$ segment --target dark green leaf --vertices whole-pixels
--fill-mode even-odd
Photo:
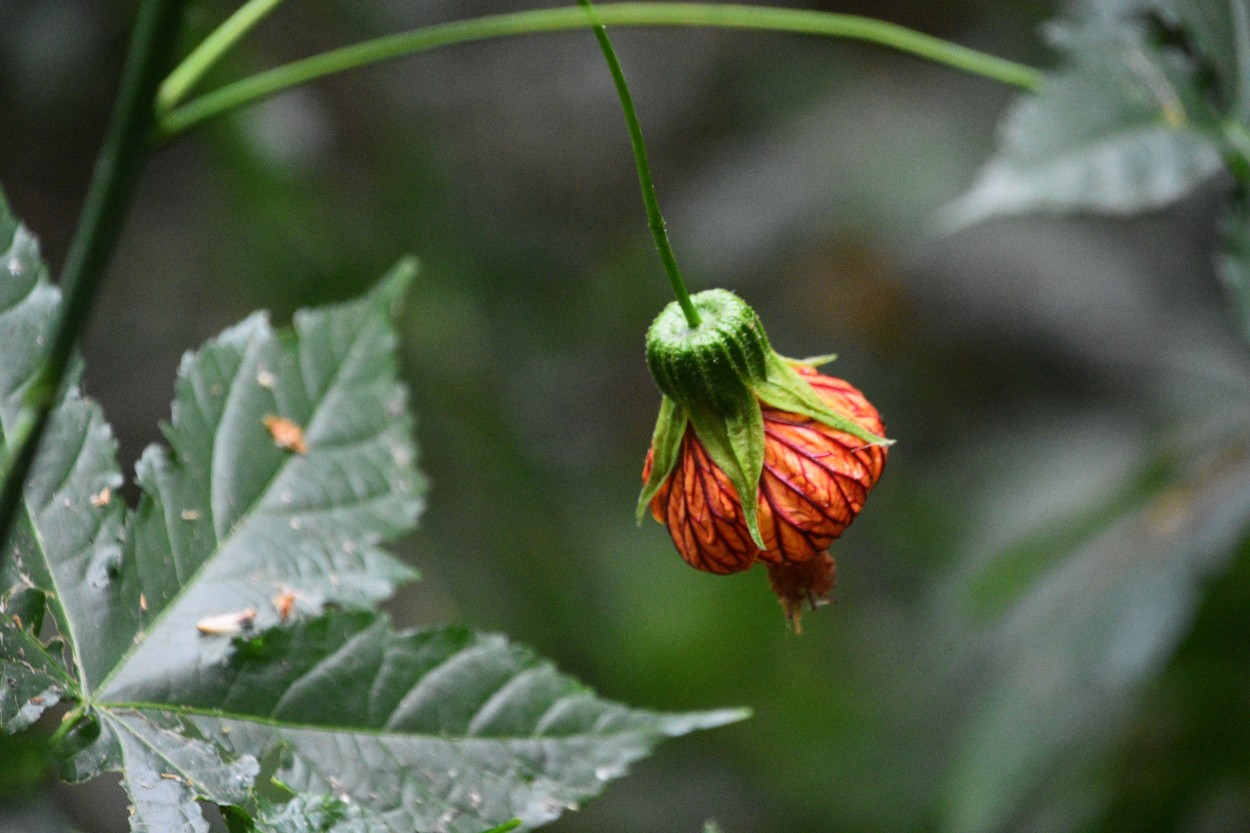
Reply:
[[[75,681],[68,676],[43,643],[28,630],[18,626],[17,622],[4,612],[0,612],[0,732],[17,732],[30,726],[48,708],[58,703],[65,691],[74,691]]]
[[[124,601],[96,626],[114,635],[109,647],[88,659],[86,676],[100,699],[163,701],[182,678],[194,681],[200,669],[219,660],[226,642],[212,632],[230,630],[229,619],[261,629],[279,622],[287,603],[304,616],[329,602],[360,608],[390,594],[396,583],[411,578],[414,572],[377,547],[377,543],[413,528],[423,487],[415,470],[410,421],[396,376],[391,311],[412,271],[402,267],[364,299],[343,306],[297,313],[294,333],[275,333],[263,316],[254,316],[185,358],[180,369],[172,423],[165,428],[172,448],[149,447],[136,468],[144,495],[134,517],[116,586]],[[265,424],[275,414],[301,428],[307,453],[282,448]]]
[[[262,803],[247,826],[232,824],[232,833],[238,830],[259,833],[389,833],[390,828],[380,816],[365,809],[360,805],[337,797],[318,795],[300,795],[283,804]]]
[[[241,751],[283,746],[285,757],[277,779],[304,793],[342,794],[387,818],[391,830],[454,831],[474,833],[517,816],[529,827],[546,821],[594,796],[663,738],[723,724],[745,716],[737,710],[666,716],[606,702],[527,651],[501,639],[454,628],[395,633],[384,622],[366,614],[343,614],[306,621],[240,643],[233,659],[197,685],[188,718],[220,745]]]
[[[74,373],[70,387],[57,404],[27,482],[13,534],[0,557],[0,675],[7,681],[0,695],[0,723],[10,732],[27,724],[63,693],[77,693],[79,686],[57,652],[41,645],[32,613],[44,606],[30,598],[31,591],[49,595],[51,613],[75,652],[95,650],[102,633],[94,625],[106,617],[113,598],[108,589],[108,575],[120,559],[121,505],[105,498],[122,481],[115,457],[115,442],[96,405],[78,395]],[[29,428],[30,414],[24,399],[46,356],[60,301],[60,292],[49,284],[36,239],[14,218],[0,194],[0,356],[0,450],[6,457]],[[27,617],[20,629],[10,616]]]
[[[244,802],[259,768],[254,756],[228,754],[220,747],[200,737],[176,718],[149,710],[114,708],[100,711],[102,733],[97,743],[109,746],[104,757],[121,775],[132,804],[131,827],[137,831],[186,831],[190,833],[208,833],[209,828],[196,802],[201,799],[225,806]]]
[[[263,315],[255,315],[182,360],[166,447],[149,447],[136,467],[142,500],[132,513],[110,496],[120,482],[111,436],[98,411],[70,386],[60,400],[26,492],[0,596],[1,718],[6,729],[25,727],[58,697],[76,702],[61,769],[74,782],[117,770],[130,796],[134,829],[179,833],[205,832],[200,802],[219,804],[232,827],[276,832],[479,831],[518,818],[535,825],[594,795],[663,738],[739,719],[737,711],[665,716],[606,703],[522,649],[459,629],[396,633],[369,608],[414,573],[378,546],[413,527],[424,485],[416,471],[411,421],[396,374],[392,312],[414,268],[405,262],[361,301],[296,314],[293,332],[274,331]],[[7,235],[9,280],[0,284],[10,330],[0,325],[0,346],[16,357],[0,369],[0,424],[6,444],[25,416],[20,396],[36,372],[59,304],[30,238],[1,210],[0,231]],[[69,655],[40,640],[38,613],[48,608]]]

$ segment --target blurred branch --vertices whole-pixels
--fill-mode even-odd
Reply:
[[[158,139],[168,141],[206,121],[316,79],[373,64],[459,43],[540,33],[583,29],[592,25],[581,7],[571,7],[504,14],[448,23],[385,36],[296,61],[224,86],[159,116]],[[985,78],[1032,91],[1040,84],[1040,71],[894,24],[860,16],[815,11],[725,4],[677,3],[613,3],[596,9],[603,25],[709,27],[786,32],[871,42]]]

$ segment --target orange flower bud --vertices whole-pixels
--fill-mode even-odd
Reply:
[[[654,518],[667,527],[682,558],[693,567],[715,573],[733,573],[749,569],[757,560],[767,563],[772,586],[796,627],[803,602],[813,605],[833,588],[835,564],[826,551],[856,517],[883,470],[888,446],[870,443],[816,419],[761,403],[764,433],[763,466],[758,485],[758,528],[765,547],[754,544],[738,494],[729,476],[714,463],[692,426],[686,426],[675,466],[649,503]],[[806,364],[791,365],[830,410],[844,416],[871,435],[884,436],[884,428],[877,411],[857,389],[843,380],[821,374]],[[651,473],[654,448],[649,451],[643,474],[644,483]]]

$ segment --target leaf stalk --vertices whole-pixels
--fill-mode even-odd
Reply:
[[[199,44],[168,76],[161,84],[157,92],[156,101],[158,111],[165,112],[179,104],[212,66],[254,27],[280,4],[283,0],[248,0]]]
[[[161,115],[158,138],[167,142],[206,121],[316,79],[373,64],[456,44],[507,37],[583,29],[593,25],[582,8],[577,6],[494,15],[432,26],[376,38],[280,66],[216,89]],[[597,8],[598,21],[605,26],[653,26],[702,27],[771,31],[849,39],[873,43],[975,75],[1028,90],[1037,89],[1042,74],[1035,69],[891,23],[855,15],[797,9],[774,8],[737,4],[625,2],[605,5]]]

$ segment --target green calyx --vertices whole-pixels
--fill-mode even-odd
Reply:
[[[740,298],[728,290],[712,289],[693,295],[691,300],[702,322],[696,327],[691,327],[679,305],[674,301],[657,317],[647,332],[647,363],[660,390],[683,408],[692,409],[708,406],[719,412],[746,409],[756,399],[751,392],[751,384],[766,379],[768,357],[772,351],[757,314]]]
[[[765,439],[761,404],[805,416],[875,445],[891,442],[859,426],[850,416],[833,411],[795,369],[795,364],[816,365],[833,359],[828,355],[796,363],[773,352],[757,314],[743,300],[728,290],[712,289],[691,296],[702,323],[691,328],[677,302],[669,304],[647,331],[647,364],[664,396],[652,441],[652,467],[639,499],[636,516],[641,520],[649,504],[676,466],[687,427],[691,427],[712,461],[725,473],[737,492],[752,540],[761,550],[765,547],[758,525],[758,488],[763,468]]]

